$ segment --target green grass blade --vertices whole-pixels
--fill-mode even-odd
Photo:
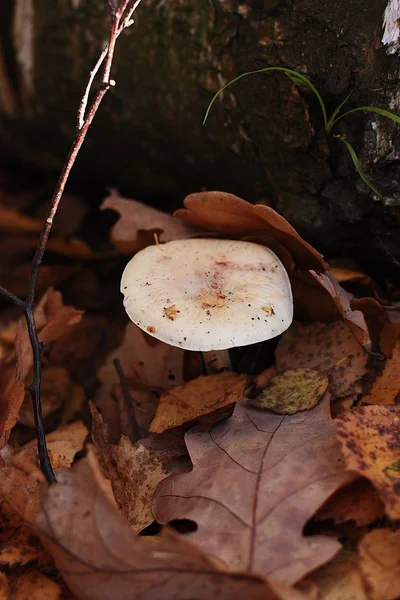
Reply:
[[[241,79],[250,75],[265,72],[281,72],[285,74],[297,85],[305,85],[312,91],[317,98],[323,114],[325,129],[327,126],[327,113],[324,101],[316,88],[308,78],[297,71],[283,67],[266,67],[264,68],[243,73],[230,81],[219,90],[213,97],[209,104],[204,117],[203,126],[207,120],[211,109],[218,96],[227,88]]]
[[[340,104],[336,107],[331,116],[327,124],[326,129],[327,133],[330,133],[331,130],[334,125],[338,119],[336,119],[337,116],[340,111],[345,104],[346,104],[350,97],[353,92],[353,90],[350,91],[350,92]]]
[[[370,106],[361,106],[363,107],[358,107],[350,110],[340,116],[336,121],[336,122],[341,119],[350,114],[361,111],[373,112],[390,119],[396,123],[400,124],[400,116],[387,110],[376,107]]]
[[[363,170],[361,166],[360,162],[354,149],[350,143],[344,137],[340,136],[334,136],[336,137],[345,144],[349,153],[351,157],[356,170],[361,178],[372,191],[380,197],[382,197],[382,195],[369,179]]]

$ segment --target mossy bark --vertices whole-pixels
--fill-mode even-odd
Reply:
[[[375,197],[358,178],[343,143],[325,134],[319,105],[311,94],[297,88],[285,75],[254,75],[231,87],[214,107],[206,126],[201,125],[204,112],[214,92],[237,74],[265,66],[282,65],[309,73],[331,110],[353,89],[348,108],[369,104],[400,111],[396,56],[388,56],[380,41],[386,0],[252,0],[143,0],[136,14],[136,23],[119,42],[113,75],[117,84],[107,97],[76,166],[75,176],[117,187],[140,198],[166,199],[168,206],[179,205],[185,194],[202,188],[227,190],[247,199],[270,204],[290,220],[306,238],[330,254],[343,253],[378,262],[400,256],[399,128],[390,121],[359,113],[342,121],[335,132],[345,135],[354,144],[370,177],[383,193],[383,198]],[[18,59],[13,83],[16,95],[26,94],[15,113],[0,118],[2,138],[17,154],[44,167],[59,168],[74,134],[77,107],[90,69],[94,64],[106,37],[109,17],[106,0],[38,0],[34,1],[32,86],[27,93]]]

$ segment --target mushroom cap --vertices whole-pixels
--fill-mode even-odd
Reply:
[[[186,239],[148,247],[136,254],[126,266],[121,281],[121,291],[124,295],[124,306],[131,320],[140,328],[156,338],[168,344],[190,350],[204,351],[225,349],[252,344],[275,337],[287,329],[293,320],[293,298],[288,274],[278,257],[265,246],[243,241],[212,239]]]

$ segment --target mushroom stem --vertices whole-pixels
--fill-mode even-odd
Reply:
[[[205,374],[214,374],[220,372],[224,370],[231,371],[232,367],[229,352],[228,350],[220,350],[218,351],[213,350],[209,351],[204,351],[201,353]]]

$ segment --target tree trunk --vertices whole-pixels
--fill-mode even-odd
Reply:
[[[284,216],[310,241],[330,255],[341,253],[377,263],[400,259],[400,140],[398,124],[371,113],[355,113],[340,121],[332,133],[344,135],[355,146],[365,171],[382,193],[382,198],[371,192],[358,176],[343,142],[325,132],[320,107],[313,94],[297,87],[283,74],[256,74],[242,80],[225,92],[214,106],[207,124],[201,125],[205,110],[214,93],[227,81],[245,71],[268,66],[286,66],[308,74],[326,101],[329,113],[353,90],[347,108],[372,105],[400,112],[398,55],[394,52],[399,31],[396,12],[397,0],[286,0],[143,0],[136,14],[136,23],[119,42],[113,76],[118,84],[107,97],[76,167],[75,176],[115,186],[142,199],[168,200],[164,206],[179,205],[185,194],[204,188],[226,190],[250,200],[270,204]],[[20,157],[43,167],[59,168],[74,134],[77,107],[88,77],[106,37],[109,18],[107,0],[16,0],[12,15],[7,0],[0,15],[3,55],[0,65],[0,133],[4,146]],[[392,26],[392,46],[382,44],[382,27],[384,11]]]

